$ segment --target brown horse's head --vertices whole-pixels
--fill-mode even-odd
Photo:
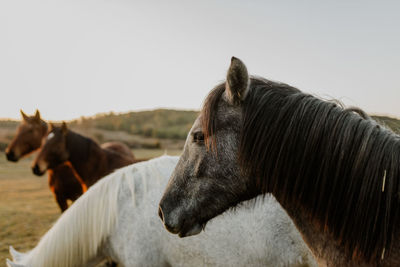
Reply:
[[[21,123],[18,128],[15,136],[9,145],[6,149],[6,156],[8,160],[16,162],[22,157],[34,151],[40,147],[43,138],[47,132],[47,124],[41,119],[39,111],[37,110],[34,116],[27,116],[21,109],[21,114],[23,119]]]
[[[167,230],[173,233],[177,233],[182,237],[199,233],[208,220],[241,201],[252,197],[249,193],[249,184],[241,172],[237,161],[240,131],[242,127],[242,103],[247,93],[250,81],[245,65],[239,59],[233,58],[227,76],[227,81],[214,89],[205,102],[202,112],[195,122],[187,137],[183,153],[171,178],[160,203],[159,214]],[[211,134],[206,133],[209,128],[213,129]],[[210,111],[212,115],[213,121],[209,121]]]
[[[52,169],[57,166],[68,160],[69,154],[66,148],[66,137],[68,130],[64,121],[61,127],[56,127],[50,124],[51,128],[50,131],[42,145],[40,151],[34,161],[33,160],[32,169],[33,173],[40,176],[44,174],[47,169]]]

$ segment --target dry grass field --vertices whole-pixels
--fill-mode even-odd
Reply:
[[[17,163],[8,162],[5,157],[4,153],[0,153],[0,266],[4,266],[6,257],[10,258],[8,251],[9,245],[13,245],[17,250],[26,251],[30,249],[36,245],[39,239],[51,226],[60,215],[59,209],[47,184],[47,175],[40,177],[33,175],[30,168],[32,157],[26,158]],[[135,156],[139,158],[143,158],[160,156],[166,152],[170,155],[179,155],[181,150],[171,150],[167,151],[161,150],[151,150],[139,149],[134,151]]]

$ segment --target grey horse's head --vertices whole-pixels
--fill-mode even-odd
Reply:
[[[241,172],[237,162],[240,131],[242,127],[242,104],[249,89],[250,79],[245,65],[238,58],[232,58],[226,82],[214,88],[206,100],[201,113],[196,120],[187,137],[183,153],[171,178],[159,206],[159,214],[167,230],[182,237],[198,234],[202,229],[207,221],[241,201],[254,197],[257,194],[250,194],[248,181]]]

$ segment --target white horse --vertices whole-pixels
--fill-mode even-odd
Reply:
[[[165,231],[161,221],[157,215],[158,204],[168,180],[178,161],[178,157],[163,156],[159,158],[125,167],[102,179],[77,200],[57,221],[54,225],[42,238],[36,247],[27,253],[20,253],[9,247],[14,262],[7,260],[8,267],[57,267],[94,266],[106,258],[110,258],[121,266],[316,266],[313,256],[287,215],[273,197],[269,196],[257,201],[248,202],[219,216],[210,222],[202,234],[182,239]]]

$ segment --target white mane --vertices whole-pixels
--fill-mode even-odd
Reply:
[[[131,165],[118,170],[100,180],[84,194],[59,218],[55,224],[42,238],[36,247],[27,254],[20,255],[14,260],[17,264],[22,266],[37,267],[49,266],[56,267],[68,267],[81,266],[97,256],[99,249],[115,226],[118,214],[118,194],[121,184],[127,183],[133,196],[132,199],[135,203],[135,194],[138,190],[132,174],[136,172],[140,173],[149,171],[149,169],[153,169],[153,174],[160,173],[159,169],[162,165],[158,166],[157,162],[170,159],[171,164],[176,164],[178,157],[163,156],[146,162]],[[146,191],[146,181],[140,181],[138,184],[144,185],[143,189]],[[137,175],[138,179],[147,175]]]
[[[245,203],[232,212],[228,211],[209,222],[204,232],[196,236],[184,238],[180,238],[167,232],[157,214],[158,204],[165,186],[179,159],[178,157],[163,156],[149,161],[128,166],[102,179],[93,186],[72,205],[43,237],[35,248],[27,253],[20,253],[10,248],[14,262],[8,261],[8,267],[56,267],[95,266],[107,257],[111,258],[121,266],[317,266],[309,249],[304,243],[299,233],[285,212],[272,196],[261,197],[259,201]]]

